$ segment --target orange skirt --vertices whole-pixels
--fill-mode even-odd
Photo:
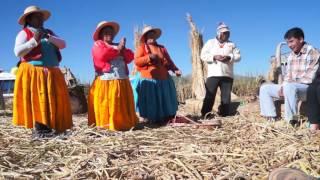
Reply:
[[[99,127],[111,130],[128,130],[135,126],[138,121],[135,111],[134,105],[133,94],[130,82],[128,79],[116,80],[101,80],[98,76],[94,81],[90,89],[88,100],[88,125],[95,125]]]
[[[13,107],[13,124],[19,126],[23,126],[27,128],[33,128],[35,121],[54,129],[58,132],[62,132],[72,127],[72,117],[69,96],[64,77],[59,68],[47,68],[35,66],[27,63],[21,63],[15,81]]]

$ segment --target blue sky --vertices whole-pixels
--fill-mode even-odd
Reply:
[[[320,1],[275,0],[261,1],[251,1],[231,0],[227,1],[205,0],[165,0],[157,1],[137,0],[125,1],[95,0],[86,1],[82,0],[47,1],[41,0],[1,0],[0,13],[2,19],[0,37],[0,68],[8,70],[17,63],[18,58],[14,56],[13,50],[16,34],[22,29],[17,20],[27,6],[36,5],[51,11],[52,15],[45,25],[67,41],[67,48],[62,51],[63,59],[61,66],[69,66],[77,77],[83,81],[92,81],[94,72],[91,55],[92,35],[98,22],[105,20],[113,20],[119,22],[121,27],[120,32],[116,37],[116,41],[122,37],[127,37],[127,47],[133,48],[133,30],[136,25],[149,24],[161,28],[163,33],[158,42],[166,46],[172,58],[185,75],[191,73],[191,68],[189,42],[189,26],[185,19],[186,13],[189,12],[197,25],[203,32],[204,42],[216,35],[215,30],[218,22],[223,21],[231,27],[231,40],[235,42],[241,51],[242,57],[241,62],[235,65],[235,74],[252,75],[266,73],[269,66],[269,57],[274,54],[277,43],[283,41],[283,35],[289,28],[297,26],[303,28],[307,41],[316,47],[320,47],[320,12]]]

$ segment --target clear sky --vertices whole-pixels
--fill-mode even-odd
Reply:
[[[127,37],[127,47],[133,48],[133,29],[137,25],[147,24],[162,28],[163,33],[158,42],[166,46],[172,58],[185,75],[191,73],[191,68],[189,42],[189,26],[185,19],[187,11],[191,14],[196,24],[203,32],[205,42],[216,35],[216,25],[223,20],[231,29],[231,40],[235,42],[241,51],[242,57],[241,62],[235,65],[235,74],[254,75],[267,72],[269,65],[269,57],[274,54],[277,43],[283,41],[283,35],[289,28],[297,26],[303,28],[307,41],[316,47],[320,47],[320,0],[273,0],[257,1],[231,0],[227,1],[205,0],[160,0],[156,1],[140,0],[114,1],[108,0],[67,0],[61,1],[55,0],[1,0],[0,15],[2,19],[0,35],[0,68],[8,70],[17,63],[18,58],[14,56],[13,50],[16,34],[22,29],[17,20],[27,6],[36,5],[51,11],[52,15],[49,20],[45,22],[45,27],[49,28],[67,41],[67,48],[62,51],[63,59],[61,66],[69,66],[77,77],[83,81],[92,81],[94,72],[91,54],[91,48],[93,43],[92,35],[98,22],[105,20],[117,21],[121,26],[120,31],[116,38],[116,42],[122,37]]]

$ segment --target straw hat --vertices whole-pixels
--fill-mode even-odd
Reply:
[[[101,30],[105,27],[109,26],[112,27],[115,33],[114,35],[116,35],[119,31],[120,27],[118,23],[116,22],[101,21],[97,26],[93,36],[93,38],[95,41],[99,39],[99,34]]]
[[[268,180],[290,180],[294,179],[301,180],[315,180],[316,178],[309,176],[302,171],[297,169],[285,168],[278,168],[274,170],[269,174]]]
[[[25,18],[29,15],[33,13],[42,13],[43,15],[44,20],[46,20],[50,17],[51,13],[47,10],[43,10],[36,6],[30,6],[28,7],[24,10],[24,11],[23,15],[19,17],[21,18],[18,19],[18,23],[21,25],[24,25],[25,23]]]
[[[140,41],[144,41],[144,37],[148,32],[153,31],[155,32],[155,39],[158,39],[161,35],[161,29],[152,27],[153,26],[145,26],[143,29],[141,36]]]

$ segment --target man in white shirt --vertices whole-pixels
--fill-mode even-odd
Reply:
[[[217,36],[213,39],[208,40],[202,49],[201,54],[201,59],[208,63],[208,72],[206,84],[206,93],[201,111],[203,117],[211,111],[215,100],[217,89],[219,86],[221,93],[221,103],[219,107],[219,114],[222,116],[226,116],[230,114],[231,93],[233,82],[233,64],[240,61],[240,51],[233,42],[229,41],[230,33],[229,27],[225,23],[220,23],[217,29]]]

